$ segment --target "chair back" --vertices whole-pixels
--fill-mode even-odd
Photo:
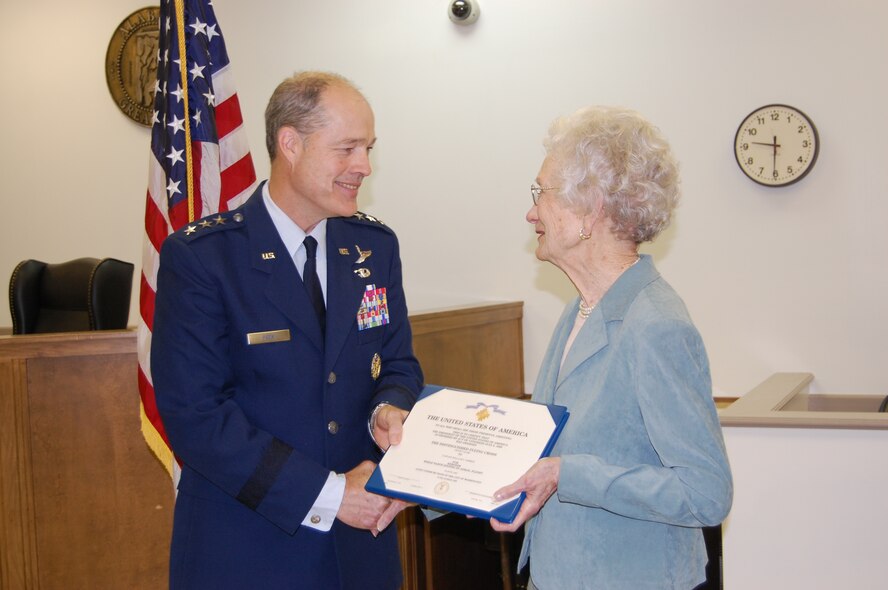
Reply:
[[[134,264],[114,259],[81,258],[53,265],[36,260],[25,260],[18,264],[12,273],[9,290],[10,306],[13,324],[13,334],[23,334],[99,330],[125,329],[128,321]]]

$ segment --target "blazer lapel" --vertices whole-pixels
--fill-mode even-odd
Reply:
[[[623,273],[611,287],[582,326],[558,373],[556,388],[588,359],[597,354],[609,344],[607,327],[608,323],[623,320],[627,311],[643,288],[658,278],[659,274],[654,267],[650,256],[642,254],[638,262]],[[567,313],[562,318],[562,328],[565,332],[565,341],[573,325],[573,321],[578,311],[579,297],[570,308],[571,313]]]
[[[566,323],[567,311],[565,311],[559,320],[553,333],[552,340],[543,359],[534,389],[532,399],[542,403],[553,404],[554,394],[559,375],[560,360],[570,331],[570,326]]]
[[[323,339],[315,313],[292,259],[292,253],[287,251],[265,207],[260,186],[243,207],[243,211],[249,228],[250,254],[253,268],[268,275],[264,293],[270,303],[289,319],[319,350],[323,350]]]
[[[608,339],[603,316],[597,308],[585,321],[574,341],[562,365],[558,375],[557,386],[561,385],[567,377],[583,363],[608,345]],[[572,328],[573,322],[569,321],[567,326],[568,334]],[[578,310],[578,305],[574,308],[573,318]]]

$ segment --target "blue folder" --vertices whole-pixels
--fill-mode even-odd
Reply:
[[[484,511],[471,507],[445,502],[438,499],[394,490],[389,490],[386,485],[380,468],[378,465],[365,486],[366,490],[377,494],[404,500],[439,510],[459,513],[485,519],[492,517],[504,523],[511,523],[516,517],[525,498],[525,493],[521,493],[517,498],[491,511]],[[542,458],[549,455],[569,416],[567,408],[563,406],[553,405],[547,405],[555,426],[551,435],[540,456]],[[427,385],[420,394],[419,401],[446,388],[438,385]],[[506,485],[513,482],[502,482]],[[527,403],[537,403],[528,401]]]

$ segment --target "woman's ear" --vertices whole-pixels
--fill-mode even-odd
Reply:
[[[584,233],[590,233],[597,223],[599,223],[603,217],[603,203],[600,199],[590,210],[581,215],[581,222]]]

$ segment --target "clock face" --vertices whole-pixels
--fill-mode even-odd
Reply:
[[[747,116],[738,128],[734,141],[735,156],[740,169],[752,180],[763,185],[773,187],[783,186],[797,182],[809,172],[815,163],[819,152],[819,140],[816,128],[807,116],[797,109],[786,105],[774,104],[757,109]]]

